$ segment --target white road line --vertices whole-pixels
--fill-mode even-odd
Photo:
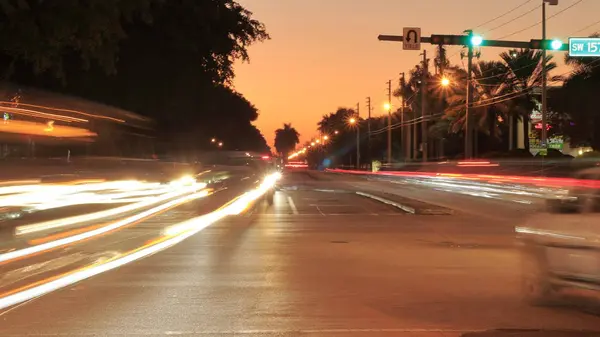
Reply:
[[[288,195],[287,198],[289,204],[292,211],[294,215],[298,215],[299,213],[294,202],[293,201],[292,197]]]
[[[318,205],[315,205],[316,209],[319,211],[322,216],[326,216],[319,207]]]

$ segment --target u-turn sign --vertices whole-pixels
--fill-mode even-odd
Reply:
[[[414,27],[403,27],[403,50],[420,50],[421,48],[420,43],[421,45],[421,29]]]

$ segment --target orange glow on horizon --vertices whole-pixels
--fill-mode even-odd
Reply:
[[[255,123],[272,147],[275,130],[288,121],[300,134],[300,144],[309,141],[317,133],[316,124],[324,114],[335,112],[338,106],[352,108],[356,102],[361,102],[361,116],[366,117],[365,98],[369,96],[374,103],[373,117],[387,115],[381,104],[388,101],[386,81],[392,80],[392,91],[398,87],[399,72],[405,72],[408,80],[410,70],[422,60],[417,51],[403,51],[401,43],[377,41],[378,34],[402,34],[402,24],[398,24],[398,13],[413,13],[410,21],[421,27],[423,36],[434,34],[459,34],[467,27],[474,27],[494,17],[493,13],[503,13],[516,6],[516,1],[484,1],[462,0],[448,1],[430,0],[403,2],[385,0],[355,1],[341,7],[337,1],[303,1],[299,0],[275,1],[238,0],[240,4],[253,13],[253,18],[263,22],[272,39],[249,47],[250,63],[236,62],[235,88],[261,111]],[[585,1],[548,22],[549,36],[568,36],[572,31],[598,20],[595,16],[600,10],[600,1]],[[488,30],[499,22],[493,22],[477,29],[483,36],[497,38],[517,31],[523,23],[513,23],[488,34]],[[459,46],[448,46],[447,51],[451,64],[462,67]],[[499,60],[500,48],[482,47],[482,60]],[[529,41],[536,30],[531,29],[511,36],[506,40]],[[550,76],[568,71],[561,57],[553,59],[559,66]],[[436,46],[421,44],[433,60]],[[570,2],[549,8],[550,14],[567,7]],[[597,30],[597,25],[577,34],[587,36]],[[540,11],[533,11],[527,19],[533,20]],[[573,27],[573,20],[581,21],[580,27]],[[311,24],[306,26],[305,17],[311,17]],[[399,101],[392,97],[392,105],[399,105]],[[528,10],[529,5],[517,11],[521,13]]]

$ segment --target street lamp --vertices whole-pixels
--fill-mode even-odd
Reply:
[[[352,126],[356,125],[356,169],[358,170],[360,167],[360,127],[359,123],[358,114],[357,117],[352,117],[348,119],[348,123]]]
[[[328,140],[330,138],[326,135],[324,135],[323,138],[324,140]]]
[[[219,142],[218,145],[220,147],[224,146],[223,145],[223,142]]]
[[[386,111],[390,111],[391,109],[391,104],[389,102],[385,102],[387,103],[384,103],[384,110]]]
[[[335,130],[334,133],[335,134],[337,135],[339,132],[340,131]]]
[[[216,141],[215,137],[214,139],[213,137],[211,140],[212,143],[215,143]]]
[[[315,146],[315,142],[311,142],[311,146]]]
[[[444,77],[441,80],[441,85],[444,87],[446,87],[450,85],[450,80],[448,78]]]

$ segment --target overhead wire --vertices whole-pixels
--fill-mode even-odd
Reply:
[[[499,39],[503,39],[517,34],[530,29],[542,23],[542,21],[538,21],[538,22],[511,33],[498,38]],[[583,2],[585,0],[578,0],[578,1],[565,8],[558,12],[546,18],[546,22],[547,21],[559,15]]]
[[[526,1],[508,11],[500,15],[496,16],[496,17],[478,25],[473,28],[478,28],[487,24],[495,21],[515,11],[529,3],[533,1],[534,0],[526,0]]]
[[[487,32],[490,32],[503,27],[510,23],[515,21],[521,18],[542,7],[541,3],[540,5],[539,5],[520,15],[508,21],[494,27],[488,30],[490,31]]]

